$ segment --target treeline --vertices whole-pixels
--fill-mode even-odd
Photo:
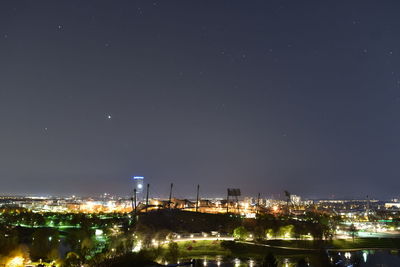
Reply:
[[[286,216],[276,216],[269,214],[260,215],[257,219],[243,220],[242,227],[247,231],[243,234],[252,234],[256,240],[259,239],[286,238],[293,238],[300,239],[307,236],[307,237],[311,236],[314,240],[331,239],[334,235],[337,227],[341,221],[340,217],[331,215],[308,212],[299,218],[294,219]]]
[[[232,233],[234,229],[242,224],[242,220],[238,215],[216,214],[198,213],[187,211],[175,210],[160,210],[142,214],[139,217],[138,224],[152,228],[154,231],[163,230],[167,230],[172,232],[191,233],[218,231],[222,233]]]
[[[81,227],[85,228],[96,227],[102,228],[107,227],[113,224],[129,224],[129,222],[127,214],[115,213],[109,213],[105,214],[99,213],[92,214],[78,213],[58,213],[46,212],[40,213],[34,212],[24,209],[3,209],[0,210],[0,221],[2,225],[6,225],[34,227],[46,226],[51,227]]]

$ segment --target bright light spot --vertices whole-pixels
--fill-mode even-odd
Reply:
[[[20,256],[17,256],[13,258],[7,262],[6,267],[22,267],[24,263],[24,258]]]
[[[96,237],[97,236],[101,236],[103,234],[103,230],[99,229],[96,229],[95,232]]]
[[[284,259],[285,265],[285,267],[289,267],[289,259],[285,258],[287,259]]]
[[[142,248],[142,243],[143,242],[139,241],[138,242],[134,248],[133,247],[132,252],[139,252]]]
[[[365,264],[367,261],[367,254],[368,256],[367,252],[363,252],[363,257]]]

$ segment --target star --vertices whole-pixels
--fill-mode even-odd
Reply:
[[[107,119],[112,119],[112,116],[111,115],[107,115]]]

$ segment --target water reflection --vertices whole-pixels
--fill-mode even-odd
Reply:
[[[366,250],[362,251],[351,251],[333,252],[329,252],[328,257],[331,262],[334,266],[343,267],[358,266],[362,267],[383,266],[400,266],[400,255],[398,250],[390,251],[381,250],[377,251],[373,250]],[[221,256],[213,257],[211,258],[205,256],[196,260],[196,267],[204,266],[211,267],[256,267],[261,266],[261,262],[255,259],[231,258],[224,258]],[[297,265],[298,258],[284,258],[280,257],[280,266],[285,267],[292,267]],[[314,264],[310,264],[310,266],[319,266],[317,262]],[[181,262],[185,262],[182,259]]]
[[[330,255],[331,262],[332,262],[337,266],[341,267],[354,266],[354,265],[362,267],[379,266],[400,266],[400,259],[398,250],[391,251],[383,250],[362,250],[364,251],[342,252],[343,253],[337,252],[331,252]]]
[[[364,263],[368,262],[367,261],[367,257],[368,253],[364,251],[363,254]]]

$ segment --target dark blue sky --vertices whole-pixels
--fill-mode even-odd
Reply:
[[[95,194],[105,192],[127,195],[131,190],[130,176],[140,174],[150,182],[154,193],[167,195],[169,182],[175,182],[177,197],[194,196],[196,184],[200,183],[203,195],[224,197],[227,187],[239,187],[245,195],[277,195],[285,190],[308,197],[365,197],[389,198],[398,195],[400,168],[399,159],[400,113],[400,3],[395,1],[105,1],[0,1],[0,169],[1,193]]]

